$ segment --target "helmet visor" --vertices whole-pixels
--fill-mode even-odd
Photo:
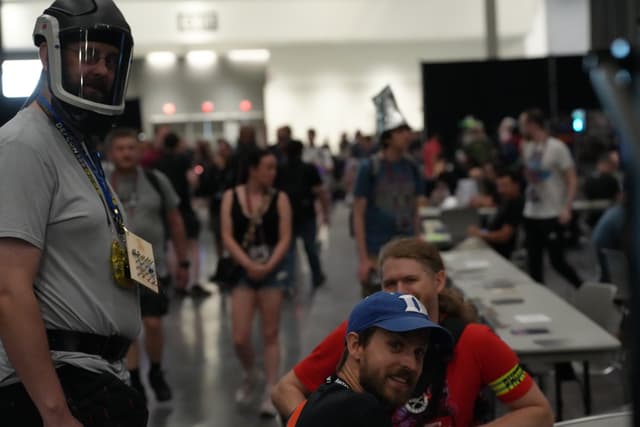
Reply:
[[[132,51],[132,42],[130,34],[111,28],[109,29],[77,29],[61,32],[60,36],[62,84],[63,89],[70,94],[94,103],[110,106],[118,106],[123,102],[125,95]]]

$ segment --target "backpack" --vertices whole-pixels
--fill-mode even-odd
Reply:
[[[381,154],[377,153],[369,156],[370,163],[371,165],[369,169],[369,181],[371,189],[375,185],[375,181],[380,172],[382,158]],[[422,179],[420,173],[416,164],[410,156],[406,155],[402,158],[409,161],[414,178],[415,182],[418,182]],[[355,237],[353,222],[353,207],[351,207],[349,213],[349,234],[351,237]]]
[[[415,390],[426,390],[428,385],[432,392],[425,411],[421,415],[422,421],[428,422],[444,416],[451,415],[447,413],[450,409],[445,405],[448,398],[446,388],[446,373],[448,360],[450,356],[446,350],[441,348],[433,348],[429,347],[425,360],[437,361],[430,364],[427,370],[423,371]],[[473,417],[473,422],[483,424],[495,418],[495,398],[490,388],[486,386],[479,391],[474,404]],[[453,339],[453,347],[454,349],[468,323],[457,317],[448,316],[439,324],[450,333]]]

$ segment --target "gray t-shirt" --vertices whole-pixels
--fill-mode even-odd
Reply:
[[[141,168],[137,168],[137,173],[134,175],[110,174],[110,181],[123,204],[127,213],[127,220],[126,225],[129,230],[138,235],[152,244],[158,277],[166,277],[168,273],[165,245],[165,232],[162,214],[166,217],[170,210],[178,207],[180,200],[167,177],[161,171],[153,170],[145,173],[153,173],[164,196],[164,208],[162,198]]]
[[[549,137],[545,143],[540,144],[528,142],[524,145],[523,153],[528,184],[524,212],[524,217],[535,219],[548,219],[558,217],[566,202],[567,187],[565,179],[565,172],[574,165],[570,152],[563,142],[555,138]]]
[[[0,238],[19,238],[42,250],[40,268],[35,279],[34,290],[46,328],[78,331],[107,335],[116,334],[135,339],[140,329],[140,313],[137,288],[125,289],[120,287],[113,281],[110,261],[111,243],[117,236],[113,223],[101,199],[65,141],[43,112],[32,106],[21,111],[10,121],[0,129]],[[110,364],[97,356],[67,352],[51,352],[56,366],[65,363],[96,372],[110,372],[124,379],[128,374],[122,362]],[[5,385],[18,380],[0,341],[0,385]]]

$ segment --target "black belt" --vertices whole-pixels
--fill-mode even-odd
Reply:
[[[95,334],[82,332],[63,330],[46,330],[50,350],[57,351],[79,352],[98,356],[110,362],[114,362],[123,359],[126,354],[131,343],[129,339],[118,335],[106,336]]]

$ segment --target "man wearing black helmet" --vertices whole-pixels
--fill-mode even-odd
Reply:
[[[0,413],[2,426],[128,426],[146,426],[147,411],[141,396],[123,382],[128,376],[121,359],[141,327],[137,285],[131,281],[127,248],[132,249],[119,202],[106,180],[93,142],[110,127],[114,116],[122,113],[133,48],[130,28],[112,0],[56,0],[36,21],[34,38],[43,66],[40,83],[21,111],[0,130],[0,317]]]

